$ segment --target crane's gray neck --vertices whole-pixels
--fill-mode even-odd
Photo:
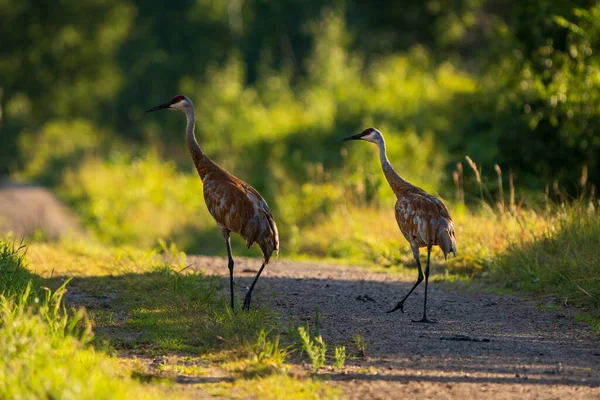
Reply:
[[[187,119],[186,135],[186,139],[189,151],[195,166],[201,178],[203,179],[211,166],[212,162],[209,158],[205,156],[198,143],[195,136],[195,111],[193,106],[183,109]]]
[[[410,183],[401,177],[394,169],[389,161],[387,157],[386,150],[386,144],[384,139],[382,135],[379,135],[376,139],[376,143],[379,149],[380,160],[385,177],[395,194],[399,197],[399,190],[408,185],[410,185]]]

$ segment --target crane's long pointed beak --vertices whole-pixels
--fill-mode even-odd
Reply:
[[[151,112],[163,109],[167,109],[170,108],[171,103],[169,102],[167,102],[151,108],[145,111],[147,114],[147,112]]]
[[[361,139],[362,135],[362,133],[360,133],[342,139],[342,141],[357,140]]]

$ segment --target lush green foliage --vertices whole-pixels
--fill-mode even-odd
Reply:
[[[116,363],[87,345],[93,337],[85,312],[81,310],[73,314],[66,311],[62,303],[68,281],[53,292],[39,286],[38,281],[25,268],[23,247],[16,247],[11,240],[2,239],[0,243],[2,268],[0,302],[0,398],[49,398],[82,399],[147,398],[159,398],[161,387],[144,387],[131,379]]]
[[[37,283],[36,276],[25,268],[25,245],[22,243],[18,245],[11,239],[0,237],[0,293],[7,298],[11,298],[20,296],[32,282]]]
[[[240,9],[206,1],[167,6],[161,13],[147,3],[131,0],[123,2],[62,2],[59,6],[26,2],[1,4],[6,51],[0,62],[2,155],[0,168],[23,178],[51,185],[78,211],[86,225],[105,242],[153,246],[159,238],[173,239],[186,251],[220,253],[225,249],[203,205],[200,182],[195,175],[183,139],[183,116],[165,112],[144,116],[143,109],[182,91],[195,101],[198,115],[197,136],[205,151],[220,164],[256,187],[270,203],[281,231],[283,254],[316,254],[313,233],[322,229],[323,219],[339,222],[355,209],[388,207],[393,198],[382,176],[374,147],[364,143],[341,144],[336,140],[374,124],[386,134],[389,156],[396,169],[412,182],[448,198],[452,192],[451,169],[467,154],[472,155],[492,196],[500,189],[492,177],[494,163],[505,170],[500,183],[507,181],[510,169],[517,188],[516,203],[533,199],[525,194],[556,181],[554,193],[588,193],[599,178],[596,153],[600,150],[600,98],[595,90],[600,82],[598,48],[600,6],[584,0],[566,2],[550,7],[548,1],[512,2],[504,9],[496,9],[485,1],[452,1],[406,2],[398,9],[384,3],[374,7],[350,0],[343,6],[315,1],[295,2],[284,8],[246,0]],[[386,242],[359,240],[355,249],[343,240],[328,242],[325,256],[349,258],[366,255],[366,248],[381,247],[372,253],[394,252]],[[470,205],[479,194],[472,174],[465,173],[466,202]],[[23,16],[30,16],[22,42],[16,41]],[[28,60],[51,60],[36,68]],[[256,254],[235,246],[236,254]]]
[[[374,146],[341,146],[336,140],[371,122],[365,115],[379,113],[382,130],[387,126],[389,153],[397,168],[426,189],[435,191],[442,179],[443,153],[436,145],[431,133],[422,138],[412,126],[398,132],[390,126],[401,117],[434,120],[442,125],[449,124],[444,117],[422,108],[419,104],[445,104],[456,87],[471,91],[473,82],[449,65],[433,67],[425,53],[417,49],[406,56],[398,56],[368,67],[367,73],[362,73],[359,64],[346,62],[350,57],[342,47],[334,58],[326,51],[334,45],[343,28],[338,17],[338,25],[332,25],[320,41],[333,41],[315,54],[314,71],[295,92],[286,76],[271,76],[251,87],[247,87],[240,62],[233,59],[224,70],[211,72],[210,89],[199,89],[216,93],[208,100],[198,95],[202,115],[199,136],[207,152],[222,165],[253,184],[272,205],[282,236],[294,241],[299,229],[310,225],[349,201],[363,205],[376,203],[393,198],[382,175]],[[215,228],[204,207],[200,181],[193,172],[185,174],[176,171],[174,164],[166,164],[151,152],[137,159],[114,151],[107,161],[99,159],[95,148],[83,154],[83,161],[61,169],[60,192],[79,212],[90,227],[104,240],[119,243],[153,244],[159,237],[171,237],[187,250],[215,252],[215,248],[199,248],[207,235],[197,233]],[[56,130],[49,130],[49,134],[41,137],[40,151],[32,155],[32,165],[48,165]],[[315,85],[313,81],[323,80],[321,73],[331,74],[337,70],[334,80]],[[218,142],[210,139],[206,132],[221,132]],[[363,91],[371,91],[380,102],[362,96]],[[26,171],[33,177],[38,169],[32,167]],[[211,241],[221,251],[223,243]],[[183,123],[180,115],[168,115],[177,118]],[[356,170],[348,165],[361,165]],[[390,92],[390,84],[398,89]],[[179,151],[186,151],[183,142]],[[323,85],[330,89],[324,93]]]
[[[224,254],[224,245],[203,204],[200,179],[194,173],[183,139],[183,116],[170,113],[145,115],[142,110],[182,91],[195,101],[198,115],[197,136],[204,149],[215,161],[258,188],[271,205],[280,229],[283,255],[342,258],[388,266],[412,263],[412,257],[392,218],[393,195],[383,179],[373,145],[362,143],[341,144],[336,140],[374,124],[386,134],[390,161],[402,175],[431,192],[452,198],[452,172],[457,188],[452,211],[457,227],[460,256],[444,264],[448,273],[488,274],[511,284],[552,294],[584,307],[597,307],[597,265],[589,252],[596,233],[597,211],[564,213],[544,209],[553,196],[569,211],[568,199],[580,197],[597,209],[593,192],[600,182],[600,119],[600,5],[591,0],[508,2],[502,7],[485,0],[379,2],[290,1],[284,8],[279,3],[254,0],[231,2],[198,1],[164,5],[153,2],[88,0],[59,2],[0,2],[2,49],[0,60],[0,172],[54,187],[102,242],[151,246],[161,238],[171,238],[187,251]],[[161,319],[161,325],[141,338],[165,349],[200,349],[204,344],[188,339],[192,329],[176,322],[188,322],[205,339],[214,333],[243,340],[239,326],[254,340],[260,331],[253,316],[247,321],[217,312],[218,297],[207,276],[181,275],[149,256],[122,250],[106,257],[103,249],[77,251],[74,246],[54,257],[87,276],[81,257],[107,274],[122,262],[134,273],[118,277],[119,284],[131,292],[140,283],[146,290],[172,284],[171,299],[163,305],[150,298],[128,319],[126,328],[139,328]],[[0,274],[21,290],[31,277],[18,267],[13,274],[12,248],[0,244]],[[473,172],[461,164],[466,153],[472,157]],[[194,312],[213,321],[208,326],[192,318]],[[501,189],[511,179],[508,207]],[[111,328],[112,315],[94,316]],[[551,268],[544,269],[547,254],[556,254]],[[106,290],[109,279],[88,280]],[[236,242],[235,254],[253,254]],[[124,295],[125,304],[138,305],[135,298]],[[176,340],[167,334],[172,323]]]
[[[270,332],[281,330],[272,313],[262,308],[245,313],[232,313],[218,279],[189,271],[184,255],[173,246],[162,245],[157,251],[142,251],[131,248],[109,248],[82,242],[67,242],[51,244],[32,244],[27,257],[32,267],[43,276],[35,281],[59,287],[54,291],[42,288],[36,283],[22,286],[20,281],[10,280],[13,290],[0,294],[0,398],[147,398],[166,397],[187,398],[187,388],[174,389],[165,384],[181,375],[203,376],[212,373],[232,375],[235,381],[201,385],[204,394],[269,398],[339,398],[339,390],[316,381],[295,378],[286,374],[290,367],[285,360],[291,348],[280,346],[279,335]],[[12,260],[10,271],[17,267],[24,269],[24,251],[8,240],[5,260]],[[67,284],[70,292],[69,306],[89,306],[89,311],[67,312],[62,304]],[[150,367],[139,360],[135,355],[159,355]],[[110,358],[99,349],[128,354],[134,357]],[[196,397],[198,388],[188,384],[191,397]],[[64,281],[64,275],[75,276],[75,282]],[[132,377],[149,382],[142,385]],[[104,306],[97,307],[99,300]]]
[[[488,176],[492,173],[492,164],[497,163],[505,167],[511,167],[524,187],[539,190],[555,181],[570,194],[579,194],[586,189],[580,186],[579,178],[582,168],[587,167],[589,172],[588,181],[598,185],[600,167],[596,155],[600,150],[600,136],[598,132],[600,97],[598,89],[600,82],[600,55],[597,51],[600,45],[600,7],[597,3],[588,9],[574,8],[575,2],[566,1],[559,4],[539,1],[510,7],[522,23],[517,29],[509,24],[498,26],[506,51],[486,52],[492,61],[478,81],[479,86],[475,96],[461,96],[457,101],[457,109],[461,116],[447,133],[453,138],[448,142],[451,153],[459,149],[468,154],[476,155]]]
[[[598,256],[598,246],[600,235],[600,218],[594,208],[588,208],[586,203],[582,202],[580,206],[558,211],[554,224],[546,230],[535,233],[534,241],[526,243],[512,243],[505,253],[496,259],[491,271],[493,280],[512,288],[520,288],[539,293],[553,295],[561,304],[575,306],[587,310],[596,317],[600,317],[600,260]]]
[[[596,153],[599,149],[598,47],[600,6],[591,0],[508,2],[504,8],[485,0],[433,1],[406,1],[401,4],[309,0],[288,2],[286,7],[254,0],[227,6],[222,2],[202,1],[167,5],[137,0],[52,3],[10,2],[1,3],[3,50],[0,66],[1,170],[50,184],[63,182],[62,171],[67,164],[76,169],[85,154],[93,153],[102,160],[111,160],[113,148],[132,154],[146,153],[148,147],[158,148],[162,159],[172,159],[189,170],[189,159],[183,144],[181,116],[144,116],[143,110],[181,90],[195,101],[199,112],[198,134],[208,153],[227,168],[242,175],[272,200],[293,189],[332,176],[333,191],[348,190],[343,182],[365,189],[367,201],[380,185],[372,154],[343,156],[334,140],[372,124],[387,132],[396,166],[417,183],[427,182],[430,189],[448,190],[443,168],[468,154],[476,155],[486,177],[493,173],[493,163],[512,168],[525,189],[538,189],[556,179],[573,194],[582,166],[588,165],[589,181],[598,184]],[[339,179],[345,165],[354,172],[353,179]],[[287,199],[275,204],[283,208]]]
[[[0,296],[0,345],[2,360],[0,364],[0,396],[4,398],[80,398],[84,399],[113,398],[129,398],[133,396],[145,398],[159,398],[128,379],[119,375],[117,366],[105,356],[84,345],[89,339],[89,331],[84,331],[74,336],[77,320],[66,316],[59,303],[65,289],[60,289],[47,299],[43,299],[39,308],[34,311],[28,306],[30,292],[26,290],[21,297],[11,300]]]
[[[59,273],[77,276],[77,289],[94,296],[103,296],[109,299],[118,299],[119,309],[94,307],[89,312],[93,327],[100,331],[120,332],[109,336],[98,333],[100,341],[107,339],[114,348],[136,348],[140,346],[161,351],[186,351],[196,353],[210,352],[216,349],[237,349],[255,341],[263,329],[271,330],[276,327],[275,315],[263,308],[255,309],[247,313],[233,313],[228,306],[228,296],[221,289],[222,285],[216,277],[190,270],[183,254],[174,247],[162,243],[161,247],[151,251],[142,251],[131,248],[96,247],[83,244],[64,243],[58,246],[43,244],[33,246],[29,254],[32,264],[44,267],[37,272],[46,276]],[[60,278],[50,278],[45,282],[50,286],[58,285]],[[241,309],[241,304],[236,304],[237,309]],[[82,301],[81,306],[88,305]]]
[[[105,162],[95,158],[90,158],[77,168],[66,168],[64,182],[60,189],[65,199],[77,208],[85,223],[104,241],[118,243],[134,243],[148,247],[156,244],[158,238],[169,238],[176,230],[183,231],[188,227],[205,229],[213,224],[204,204],[200,183],[196,176],[179,173],[172,163],[162,163],[153,153],[137,160],[122,154],[115,154],[113,158]]]

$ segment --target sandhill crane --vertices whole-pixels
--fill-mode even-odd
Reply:
[[[452,252],[456,256],[456,244],[453,224],[447,208],[443,202],[420,188],[413,185],[401,177],[392,167],[387,157],[385,141],[381,132],[374,128],[369,128],[360,133],[343,139],[344,141],[351,140],[365,140],[376,144],[379,149],[380,160],[384,174],[397,199],[395,207],[395,217],[402,233],[410,245],[418,268],[418,278],[415,284],[402,300],[389,312],[399,310],[404,313],[403,306],[405,301],[414,290],[423,281],[423,274],[420,258],[420,247],[427,247],[427,262],[425,270],[425,288],[423,316],[420,320],[412,322],[432,322],[426,318],[428,280],[430,269],[430,255],[432,246],[437,245],[441,248],[446,259],[448,253]]]
[[[230,243],[230,233],[235,232],[239,234],[246,240],[248,248],[254,243],[258,244],[264,256],[264,260],[245,297],[243,309],[249,310],[253,290],[265,266],[274,252],[278,254],[279,246],[278,230],[266,202],[256,189],[228,172],[215,163],[203,153],[195,137],[195,113],[193,104],[190,99],[182,95],[177,95],[170,101],[147,110],[149,112],[165,109],[182,111],[187,118],[186,139],[188,148],[198,173],[203,183],[203,190],[205,202],[210,213],[215,220],[225,241],[228,255],[228,266],[230,274],[230,287],[231,307],[234,311],[234,302],[233,281],[234,263]]]

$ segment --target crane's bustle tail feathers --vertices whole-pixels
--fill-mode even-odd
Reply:
[[[278,231],[274,220],[268,210],[260,209],[257,213],[247,224],[242,233],[242,235],[246,240],[247,247],[250,248],[254,243],[258,244],[264,256],[266,264],[275,251],[278,255],[279,245]]]
[[[249,247],[255,242],[257,242],[263,253],[266,262],[267,264],[273,252],[278,252],[279,248],[279,240],[277,227],[266,202],[255,189],[248,185],[245,185],[245,192],[253,205],[254,211],[254,215],[247,223],[242,235],[247,241],[247,246]]]
[[[268,227],[256,240],[264,255],[265,259],[265,263],[268,263],[273,253],[277,256],[279,251],[279,243],[278,232],[277,227],[270,213],[264,213],[268,223]]]
[[[452,222],[442,217],[439,222],[437,229],[436,241],[439,246],[442,250],[444,254],[445,259],[447,259],[447,254],[452,252],[455,257],[457,253],[456,240],[454,234],[454,228]]]

